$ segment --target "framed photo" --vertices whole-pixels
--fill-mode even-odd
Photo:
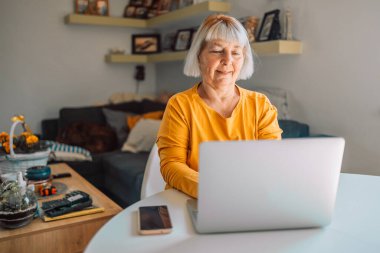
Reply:
[[[96,7],[97,15],[104,16],[109,16],[109,1],[107,0],[97,0],[96,5]]]
[[[143,6],[147,8],[150,8],[153,4],[154,1],[152,0],[144,0],[143,2]]]
[[[252,16],[248,16],[246,17],[240,18],[239,20],[247,31],[248,38],[250,43],[254,42],[256,39],[257,30],[259,23],[260,19],[258,17]]]
[[[137,35],[132,35],[132,53],[135,54],[148,54],[157,53],[161,51],[160,44],[160,34],[139,34]]]
[[[170,32],[165,35],[163,39],[161,49],[162,47],[162,51],[172,51],[173,49],[174,42],[176,37],[176,32]]]
[[[130,18],[135,16],[135,12],[137,7],[135,7],[137,6],[127,5],[124,10],[124,12],[123,17]]]
[[[88,14],[89,1],[87,0],[75,0],[75,13],[80,14]]]
[[[108,16],[109,16],[109,1],[107,0],[87,0],[88,4],[87,14],[93,15]],[[81,0],[77,0],[75,1],[79,1]]]
[[[193,29],[180,29],[182,30],[178,30],[176,34],[175,41],[173,48],[174,51],[181,51],[188,50],[190,47],[192,39]]]
[[[136,8],[134,16],[137,18],[146,19],[147,17],[148,11],[147,7],[143,6],[138,6],[140,7],[136,7]]]
[[[277,31],[277,23],[279,26],[279,14],[280,10],[277,9],[272,11],[265,13],[259,30],[257,41],[266,41],[275,39]]]
[[[157,8],[158,14],[159,15],[161,15],[169,12],[171,8],[171,4],[172,0],[159,0],[158,5],[158,10]]]

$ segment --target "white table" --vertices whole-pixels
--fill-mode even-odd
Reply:
[[[123,252],[178,252],[182,253],[187,252],[282,252],[288,253],[293,252],[324,252],[344,253],[355,252],[366,253],[375,252],[380,253],[380,177],[348,174],[341,174],[340,182],[333,221],[330,225],[322,229],[309,229],[280,231],[215,234],[200,235],[195,233],[186,208],[186,201],[189,197],[175,190],[167,190],[136,203],[122,211],[101,228],[86,248],[86,253],[99,252],[108,252],[112,253]],[[173,225],[173,233],[165,235],[140,236],[137,231],[137,211],[139,206],[150,205],[163,205],[168,205]]]

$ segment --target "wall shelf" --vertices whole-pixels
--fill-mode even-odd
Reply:
[[[251,45],[255,53],[260,56],[279,55],[293,55],[302,54],[303,49],[303,45],[301,41],[287,40],[273,40],[275,41],[260,42],[252,43]]]
[[[106,55],[106,62],[111,63],[150,63],[159,62],[178,61],[182,61],[186,58],[187,51],[181,51],[179,52],[166,52],[157,54],[141,55],[130,55],[110,54]],[[256,54],[260,56],[279,55],[296,55],[302,53],[302,42],[298,41],[275,40],[277,41],[258,42],[252,44],[253,49]]]
[[[199,24],[199,20],[213,13],[225,13],[230,11],[230,4],[225,2],[218,2],[208,1],[197,4],[192,5],[146,20],[142,19],[126,18],[118,17],[98,16],[74,14],[70,14],[65,16],[65,23],[68,24],[93,25],[110,26],[128,27],[139,28],[157,28],[166,26],[173,25],[173,22],[181,20],[181,25],[188,23],[195,24],[193,19],[197,19]]]
[[[182,61],[186,58],[187,51],[180,51],[178,52],[166,52],[157,54],[141,55],[131,55],[113,54],[109,54],[105,56],[105,58],[106,62],[111,63],[148,63],[161,62],[178,61]]]

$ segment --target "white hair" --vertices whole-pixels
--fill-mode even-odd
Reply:
[[[229,42],[237,42],[242,46],[243,50],[244,61],[241,70],[237,79],[247,79],[251,77],[254,71],[253,57],[251,47],[248,38],[246,30],[238,20],[230,16],[218,14],[214,14],[205,19],[196,33],[186,58],[184,69],[184,74],[188,76],[197,77],[201,75],[199,64],[199,55],[208,41],[219,39]]]

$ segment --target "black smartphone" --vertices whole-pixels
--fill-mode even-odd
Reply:
[[[138,227],[139,233],[143,235],[162,234],[166,234],[172,232],[172,225],[168,208],[165,204],[160,206],[145,206],[139,207],[138,214]]]

